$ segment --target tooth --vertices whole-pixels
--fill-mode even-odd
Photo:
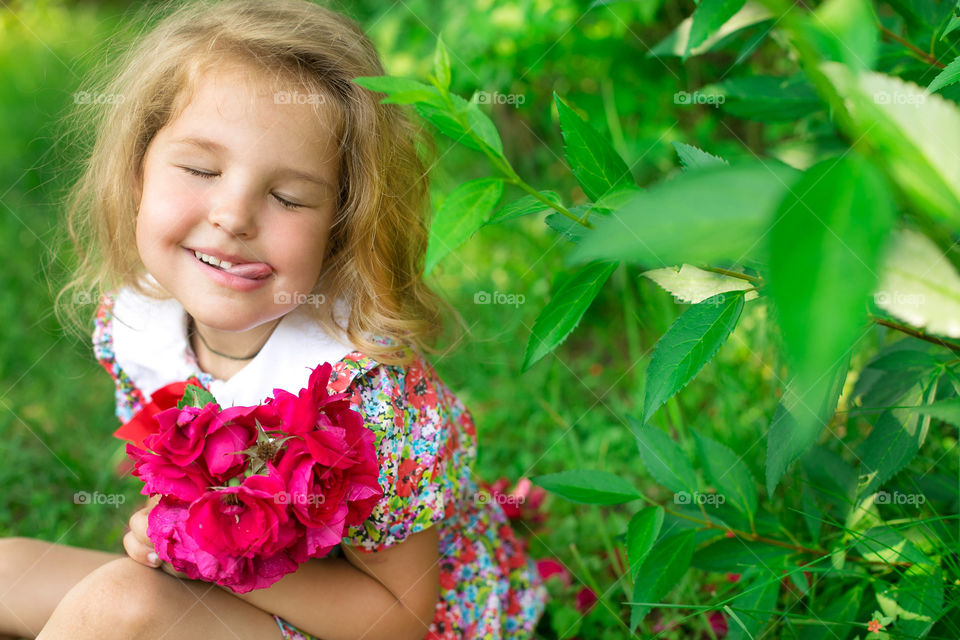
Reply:
[[[229,269],[232,265],[233,264],[229,262],[224,260],[220,260],[219,266],[223,269]]]

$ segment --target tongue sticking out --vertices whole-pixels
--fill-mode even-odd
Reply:
[[[261,279],[265,278],[271,274],[272,270],[270,266],[264,263],[244,263],[235,265],[223,270],[234,275],[250,279]]]

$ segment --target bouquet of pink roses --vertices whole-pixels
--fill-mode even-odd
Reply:
[[[148,517],[147,533],[161,559],[190,578],[214,582],[239,593],[267,587],[308,559],[324,556],[339,543],[346,527],[364,522],[382,496],[373,433],[364,426],[362,416],[351,408],[346,393],[330,395],[326,391],[332,367],[326,362],[312,371],[307,387],[295,395],[278,388],[261,406],[220,408],[211,394],[199,386],[187,385],[176,407],[146,412],[150,433],[136,444],[127,444],[126,451],[135,464],[132,473],[144,481],[143,495],[162,495]]]

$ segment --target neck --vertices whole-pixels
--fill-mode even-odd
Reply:
[[[252,360],[263,347],[282,317],[243,332],[225,331],[202,324],[191,317],[190,324],[190,332],[191,344],[201,369],[225,380]]]

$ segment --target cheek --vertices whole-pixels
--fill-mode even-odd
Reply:
[[[304,281],[308,280],[312,283],[319,275],[322,264],[329,233],[329,223],[321,224],[314,220],[308,223],[294,224],[278,224],[273,226],[270,240],[268,246],[283,247],[282,255],[288,264],[288,268],[293,268]]]

